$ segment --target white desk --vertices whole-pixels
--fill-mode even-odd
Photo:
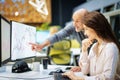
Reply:
[[[6,67],[6,71],[2,72],[0,72],[0,80],[54,80],[53,75],[49,75],[50,72],[52,71],[56,71],[58,69],[63,69],[61,70],[65,71],[65,69],[67,66],[52,65],[48,65],[48,69],[44,70],[46,69],[43,69],[43,65],[40,65],[40,71],[36,72],[38,71],[32,71],[21,73],[13,73],[11,72],[12,66],[11,64],[11,66],[9,65],[7,66],[3,66]],[[31,64],[29,64],[29,67],[31,67]]]

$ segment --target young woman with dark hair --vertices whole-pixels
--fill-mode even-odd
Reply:
[[[90,74],[90,76],[86,76],[80,77],[81,76],[76,76],[73,71],[69,71],[65,73],[63,73],[63,75],[68,76],[70,79],[75,80],[114,80],[116,72],[117,66],[119,59],[120,47],[118,42],[114,34],[110,25],[107,20],[104,16],[104,15],[98,12],[94,11],[92,12],[90,12],[83,17],[82,21],[84,29],[84,34],[89,38],[84,39],[82,42],[82,52],[80,58],[79,65],[81,69],[81,72],[85,74]],[[87,51],[87,47],[88,48],[90,44],[91,45],[94,40],[97,40],[97,42],[93,44],[88,55]]]

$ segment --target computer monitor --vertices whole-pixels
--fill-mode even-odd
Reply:
[[[40,30],[36,31],[36,43],[40,44],[44,42],[49,36],[50,35],[49,30]],[[43,51],[47,49],[47,47],[45,47],[42,49]]]
[[[37,52],[33,51],[32,52],[31,45],[28,43],[32,42],[30,43],[35,43],[36,41],[35,37],[36,35],[36,27],[25,24],[19,22],[13,21],[11,21],[11,28],[12,26],[11,35],[11,60],[14,61],[23,59],[35,57],[35,53]]]
[[[10,28],[10,23],[6,18],[1,15],[0,16],[0,28],[1,32],[0,30],[1,34],[1,48],[0,52],[1,50],[0,55],[0,67],[10,61],[10,32],[11,26]]]

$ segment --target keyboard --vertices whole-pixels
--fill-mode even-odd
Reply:
[[[54,73],[54,80],[71,80],[69,77],[65,76],[64,76],[60,73]]]

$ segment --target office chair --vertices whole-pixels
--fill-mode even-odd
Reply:
[[[71,50],[70,52],[71,45],[71,41],[67,39],[64,39],[64,40],[54,43],[53,45],[49,47],[49,51],[48,55],[50,58],[51,62],[55,63],[53,64],[64,65],[69,65],[71,61]]]

